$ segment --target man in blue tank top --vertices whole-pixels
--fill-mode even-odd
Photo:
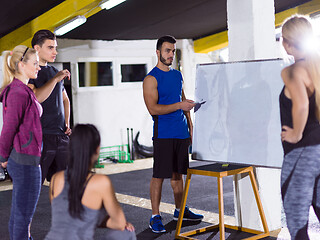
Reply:
[[[171,68],[175,52],[175,38],[171,36],[164,36],[158,39],[156,52],[158,59],[157,65],[148,73],[143,82],[143,93],[146,106],[154,121],[153,136],[154,155],[153,176],[150,183],[150,194],[152,209],[152,215],[149,226],[153,232],[160,233],[166,231],[163,225],[159,210],[163,180],[170,177],[174,196],[176,208],[174,214],[174,220],[178,220],[183,191],[183,181],[182,174],[186,174],[189,166],[189,159],[188,148],[190,144],[190,134],[192,134],[192,123],[189,112],[195,105],[194,101],[186,99],[182,87],[183,79],[180,72]],[[203,219],[203,216],[192,212],[186,207],[183,220],[194,220],[198,221]]]

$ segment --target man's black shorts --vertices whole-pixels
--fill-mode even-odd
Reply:
[[[154,153],[153,176],[155,178],[171,178],[173,172],[182,174],[186,174],[189,166],[189,154],[188,150],[190,143],[190,138],[184,139],[166,139],[154,138],[153,141]]]

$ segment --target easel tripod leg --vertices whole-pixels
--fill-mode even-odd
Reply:
[[[175,237],[177,238],[178,235],[180,235],[181,228],[184,214],[186,203],[187,198],[188,194],[189,187],[190,185],[191,175],[188,171],[186,179],[185,186],[182,198],[182,202],[181,203],[179,216],[176,228]]]
[[[253,169],[251,167],[251,171],[250,169],[249,174],[250,178],[254,193],[257,204],[261,219],[264,230],[265,233],[269,233],[269,231],[267,223],[263,209],[261,201],[259,194],[258,189],[255,178],[253,173]]]
[[[222,177],[219,177],[217,178],[218,182],[218,190],[219,208],[219,226],[220,238],[221,240],[225,240],[225,234],[224,217],[224,210],[223,193],[223,186]]]

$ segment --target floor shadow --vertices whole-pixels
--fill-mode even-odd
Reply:
[[[149,228],[148,228],[141,232],[137,234],[137,239],[140,240],[145,240],[158,239],[164,237],[166,234],[166,237],[172,236],[174,237],[176,229],[177,221],[171,220],[173,221],[171,221],[164,225],[166,232],[164,233],[155,233]],[[200,219],[199,221],[183,221],[182,226],[182,228],[186,227],[193,226],[197,225],[201,223]]]
[[[168,233],[169,232],[174,232],[176,231],[177,221],[171,220],[173,221],[168,222],[165,226],[165,227]],[[198,225],[202,222],[201,220],[197,221],[186,221],[186,220],[182,222],[182,224],[181,228],[192,226]]]
[[[225,231],[225,239],[228,240],[236,240],[243,239],[255,236],[255,234],[248,233],[246,232],[238,231],[226,228]],[[213,229],[213,230],[203,233],[189,236],[187,237],[192,237],[197,239],[210,240],[216,240],[220,239],[220,233],[218,229]],[[261,239],[270,240],[275,240],[278,238],[274,237],[269,237],[271,236],[263,238]]]

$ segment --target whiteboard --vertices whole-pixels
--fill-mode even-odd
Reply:
[[[221,63],[213,64],[205,64],[197,65],[195,95],[195,100],[197,103],[194,109],[194,125],[192,151],[192,159],[226,163],[244,164],[258,166],[281,168],[283,157],[283,151],[280,136],[281,129],[279,105],[279,95],[283,87],[283,82],[281,78],[281,71],[285,65],[284,61],[280,59],[265,60]]]

